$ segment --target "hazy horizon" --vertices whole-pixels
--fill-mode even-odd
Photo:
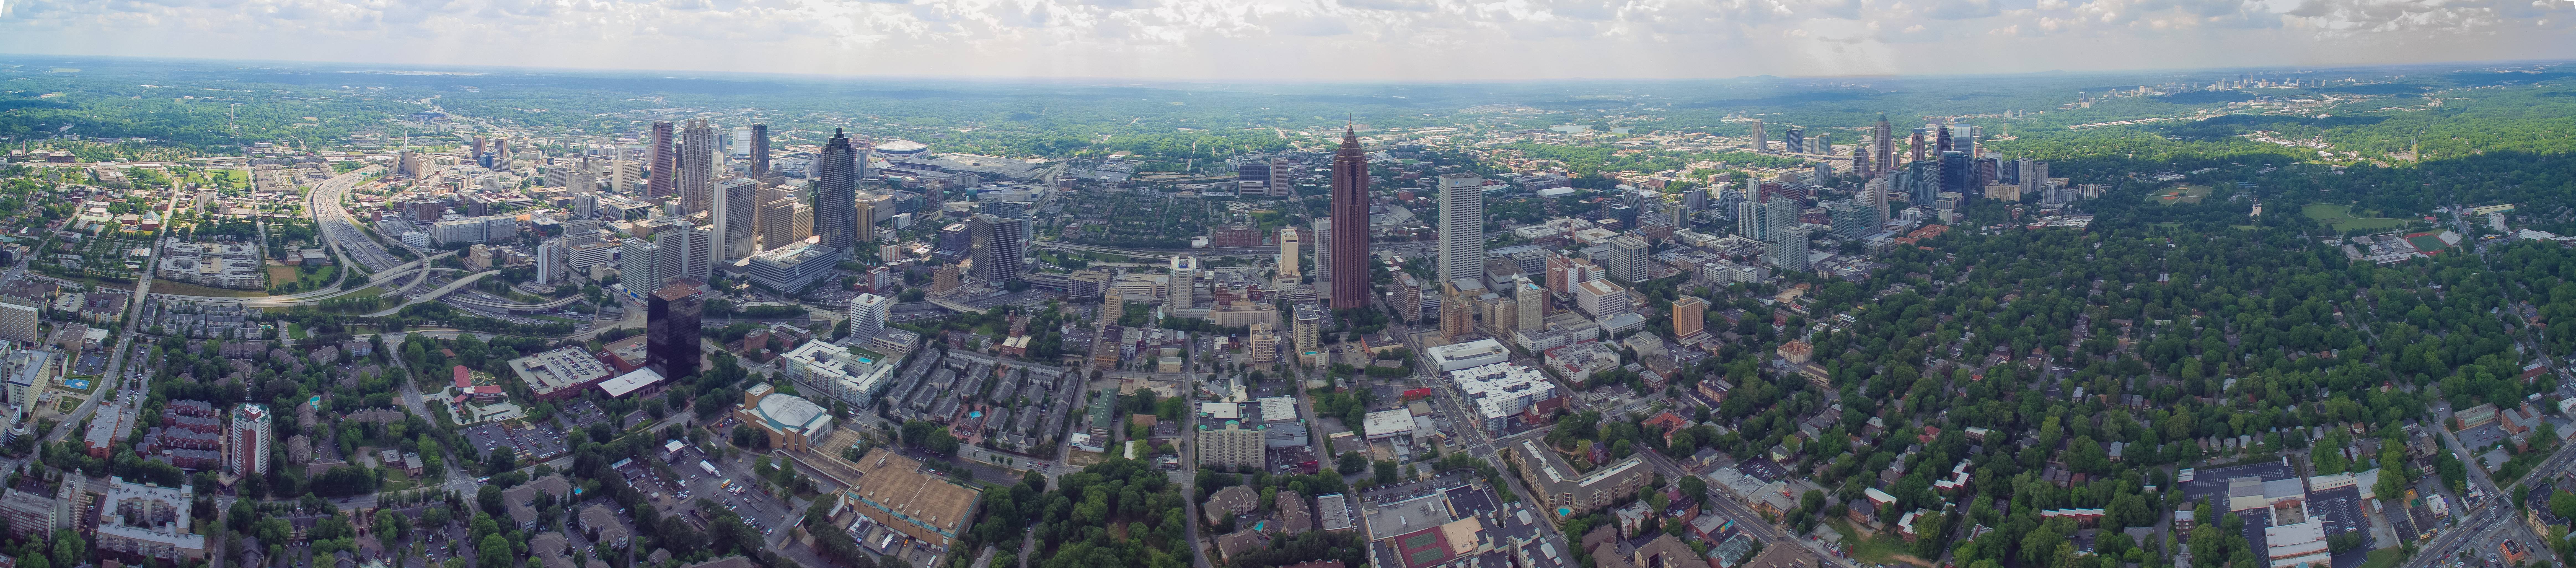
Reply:
[[[1452,82],[1999,75],[2045,72],[2142,72],[2223,68],[2374,66],[2512,61],[2541,53],[2576,53],[2576,3],[2557,0],[1781,0],[1658,1],[1268,0],[937,0],[873,2],[802,0],[674,0],[659,2],[483,1],[361,3],[344,0],[159,0],[135,2],[0,1],[0,51],[31,55],[286,61],[353,65],[494,67],[557,70],[766,73],[842,77],[1189,81]]]

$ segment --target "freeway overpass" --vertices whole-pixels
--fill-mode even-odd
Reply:
[[[481,279],[500,273],[500,270],[487,270],[466,276],[427,292],[415,295],[406,295],[406,300],[401,304],[367,315],[371,317],[380,317],[394,314],[411,305],[438,300],[470,286]],[[464,296],[448,298],[462,305],[513,312],[534,312],[556,309],[581,300],[579,295],[551,301],[531,304],[508,302],[499,302]],[[455,269],[430,268],[434,271],[455,271]]]

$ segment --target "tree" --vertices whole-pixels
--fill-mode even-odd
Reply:
[[[1360,452],[1344,452],[1337,458],[1336,471],[1343,475],[1355,475],[1368,471],[1369,465],[1366,455]]]
[[[76,566],[88,560],[89,545],[78,533],[68,529],[62,529],[55,532],[53,549],[51,558],[55,564],[66,566]]]
[[[1374,466],[1376,484],[1392,484],[1398,481],[1398,467],[1394,461],[1386,460],[1378,460]]]
[[[477,556],[477,566],[498,567],[504,567],[513,565],[515,556],[509,543],[502,535],[496,534],[483,537],[476,546]]]

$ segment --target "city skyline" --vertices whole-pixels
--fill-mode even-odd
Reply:
[[[1490,5],[1454,0],[1358,0],[1319,4],[1185,0],[991,4],[935,0],[907,3],[782,2],[723,6],[464,2],[443,8],[320,0],[266,0],[254,11],[225,4],[0,2],[0,52],[25,54],[221,58],[393,65],[495,65],[532,68],[968,77],[1433,81],[1570,78],[1694,78],[2002,73],[2261,66],[2340,66],[2511,60],[2576,48],[2576,3],[2487,0],[2435,3],[2329,0],[2145,2],[2137,0],[1949,0],[1927,3],[1813,0],[1766,4],[1726,1],[1674,5],[1634,1]],[[1218,64],[1246,59],[1266,62],[1254,68]],[[2011,57],[1959,57],[1960,53],[2010,53]]]

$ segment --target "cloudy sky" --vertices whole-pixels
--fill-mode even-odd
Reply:
[[[1578,78],[1712,78],[1762,74],[1793,76],[1932,74],[2515,60],[2576,54],[2576,0],[659,0],[0,0],[0,53],[299,60],[401,64],[736,71],[851,75],[1270,80],[1463,81]]]

